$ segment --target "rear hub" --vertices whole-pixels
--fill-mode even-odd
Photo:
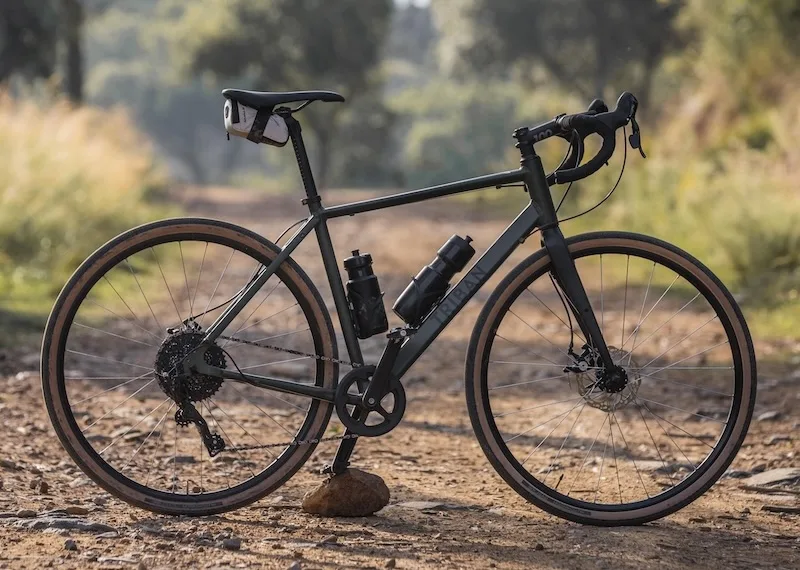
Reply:
[[[188,372],[182,365],[187,355],[191,353],[201,344],[205,334],[197,330],[182,329],[170,333],[162,343],[157,354],[155,364],[155,370],[159,385],[163,392],[179,404],[185,401],[198,402],[214,395],[222,385],[223,378]],[[223,369],[227,367],[223,350],[215,344],[211,344],[204,352],[203,359],[208,365]]]

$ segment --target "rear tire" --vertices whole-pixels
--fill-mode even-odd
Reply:
[[[137,391],[87,427],[89,420],[106,410],[100,406],[109,393],[121,399],[138,384],[102,390],[102,382],[119,378],[118,373],[110,372],[110,377],[98,377],[98,372],[115,365],[123,373],[130,373],[128,366],[138,366],[135,371],[155,364],[160,336],[167,337],[163,327],[181,325],[171,307],[181,315],[196,314],[202,309],[190,308],[195,300],[201,308],[198,292],[202,276],[211,272],[211,268],[202,270],[216,259],[209,250],[215,248],[226,253],[203,294],[209,293],[215,280],[218,288],[226,273],[221,266],[230,249],[232,258],[237,253],[248,269],[239,275],[234,291],[244,283],[251,268],[269,264],[280,251],[279,247],[249,230],[221,221],[190,218],[164,220],[137,227],[113,239],[90,256],[76,271],[59,295],[48,321],[44,335],[41,359],[43,390],[47,410],[59,439],[66,450],[86,475],[110,493],[126,502],[157,513],[177,515],[206,515],[233,510],[258,500],[283,484],[307,461],[316,447],[316,443],[228,454],[227,462],[208,457],[194,426],[182,427],[179,432],[190,442],[178,456],[178,426],[172,416],[175,404],[153,382],[158,378],[152,370],[142,376],[154,375],[146,392]],[[219,402],[214,402],[210,396],[200,398],[196,405],[208,419],[209,427],[219,426],[226,440],[225,425],[232,434],[235,424],[248,433],[245,427],[259,420],[276,432],[276,442],[316,440],[323,436],[333,408],[331,403],[309,399],[289,401],[296,397],[269,391],[257,392],[252,400],[243,390],[256,389],[245,385],[224,386],[232,381],[226,380],[210,389]],[[270,337],[273,344],[302,335],[309,347],[304,349],[334,360],[338,355],[334,331],[328,311],[313,283],[293,260],[287,259],[261,290],[284,285],[286,290],[272,296],[268,303],[274,303],[276,298],[294,300],[294,304],[272,323],[284,320],[291,314],[291,328],[302,328],[294,323],[304,323],[302,330]],[[126,291],[118,286],[113,290],[122,302],[116,311],[103,312],[93,328],[84,324],[92,313],[91,301],[97,298],[95,289],[128,277],[132,296],[137,296],[136,285],[142,285],[130,277],[135,273],[144,276],[150,268],[155,280],[161,278],[153,267],[137,257],[160,248],[171,248],[174,263],[170,266],[162,257],[158,270],[174,268],[173,291],[167,284],[163,314],[151,307],[152,322],[145,309],[133,311],[123,297]],[[309,367],[307,376],[301,371],[299,377],[334,391],[338,380],[338,365],[330,360],[305,360]],[[139,406],[149,408],[152,401],[162,401],[163,406],[150,420],[163,416],[146,437],[133,438],[129,451],[112,450],[103,458],[102,453],[122,436],[121,448],[134,426],[146,433],[149,425],[136,408],[138,393]],[[190,244],[197,249],[200,271],[188,277],[185,262]],[[175,433],[175,451],[168,449],[166,460],[160,448],[149,450],[154,445],[159,446],[165,432],[170,446],[173,429]],[[172,488],[148,483],[160,475],[164,481],[170,474],[159,474],[166,469],[172,473]],[[259,416],[258,410],[273,409],[283,401],[287,411],[282,417],[264,411],[265,417]],[[223,334],[245,336],[245,328],[255,332],[257,327],[245,326],[252,313],[236,331],[226,329]],[[213,300],[218,291],[215,286],[203,315],[208,322],[213,318]],[[224,485],[212,484],[212,470],[221,470],[228,479],[226,489],[222,474],[213,475]],[[106,426],[107,433],[96,433],[98,428],[103,429],[106,416],[115,418],[116,425]],[[243,480],[230,479],[237,464],[245,472]],[[259,438],[271,437],[262,428],[252,428]],[[235,367],[231,355],[225,351],[228,369]],[[69,376],[65,375],[65,356],[72,364]],[[275,417],[284,423],[283,431],[277,430]],[[90,377],[76,378],[72,371],[76,370]],[[229,415],[217,403],[224,403],[233,414]],[[97,351],[100,345],[104,352],[98,356],[86,353]],[[276,351],[277,357],[289,362],[287,355]],[[263,358],[264,349],[248,347],[260,351],[257,358]],[[142,297],[150,308],[150,302],[142,290]],[[250,402],[255,408],[245,408],[245,414],[240,413]],[[89,391],[90,396],[84,397],[80,390]],[[80,321],[75,316],[90,315]],[[74,351],[76,340],[83,340]],[[248,311],[251,305],[247,305],[240,315]],[[262,399],[274,398],[265,405]],[[133,318],[124,312],[127,306]],[[144,452],[150,453],[152,459],[145,457]],[[229,448],[238,447],[226,441]],[[218,416],[213,417],[211,405]],[[116,297],[106,296],[118,303]],[[112,352],[110,346],[119,346]],[[184,312],[188,302],[189,312]],[[234,351],[240,360],[240,352]]]

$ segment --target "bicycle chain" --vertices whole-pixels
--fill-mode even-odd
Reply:
[[[217,338],[230,341],[259,347],[301,356],[309,357],[317,360],[346,365],[355,368],[363,366],[361,363],[355,363],[338,359],[286,348],[261,343],[224,335],[221,335]]]
[[[332,441],[338,441],[358,438],[359,434],[345,434],[341,436],[334,436],[305,440],[271,444],[253,445],[225,448],[224,452],[235,452],[282,447],[298,447]],[[347,365],[356,368],[364,365],[345,361],[330,357],[323,356],[287,348],[270,345],[224,335],[220,335],[218,338],[225,340],[259,347],[301,356],[305,356],[317,360]]]

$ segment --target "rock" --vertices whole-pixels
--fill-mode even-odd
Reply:
[[[765,485],[800,479],[800,468],[780,468],[759,473],[749,478],[745,481],[748,485]]]
[[[40,478],[35,478],[37,479],[32,480],[30,484],[30,489],[34,490],[40,494],[47,494],[50,489],[50,485],[44,479]]]
[[[781,415],[777,410],[769,410],[771,411],[766,411],[758,415],[756,419],[760,422],[765,421],[772,421],[780,419]]]
[[[74,505],[70,505],[64,509],[64,512],[69,515],[75,515],[77,516],[86,515],[90,512],[87,508],[79,506]]]
[[[1,467],[8,470],[12,470],[16,471],[21,469],[14,461],[7,459],[0,459],[0,467]]]
[[[367,516],[376,512],[388,504],[390,497],[390,492],[384,481],[378,476],[351,467],[341,474],[335,475],[327,479],[316,489],[306,494],[302,503],[302,509],[309,513],[324,516],[347,516],[352,517]]]
[[[791,506],[783,505],[762,505],[761,509],[762,511],[780,513],[800,514],[800,507]]]
[[[751,472],[747,471],[733,469],[729,469],[723,474],[723,478],[727,478],[742,479],[750,477],[752,474]]]
[[[387,560],[385,564],[384,565],[385,568],[392,569],[396,567],[396,561],[394,558]]]
[[[29,509],[21,509],[16,512],[16,516],[20,518],[31,518],[36,516],[36,511]]]
[[[417,510],[438,510],[445,506],[444,503],[431,501],[407,501],[402,503],[398,503],[397,506],[404,508],[412,509]]]
[[[67,539],[64,544],[64,549],[70,551],[77,551],[78,547],[76,541],[73,539]]]
[[[289,570],[302,570],[302,565],[299,561],[295,561],[286,569]]]
[[[791,437],[787,434],[774,434],[769,437],[764,441],[764,445],[770,446],[782,442],[786,442],[791,441]]]
[[[241,539],[237,537],[230,537],[232,538],[227,538],[222,541],[222,547],[227,550],[239,550],[241,547]]]
[[[336,544],[338,541],[338,537],[335,535],[329,535],[325,537],[318,543],[321,545],[332,544]]]
[[[107,503],[108,499],[105,497],[101,496],[97,496],[92,499],[93,503],[98,506],[103,506]]]
[[[73,518],[49,517],[38,517],[31,520],[20,520],[14,523],[17,527],[37,530],[46,529],[64,529],[98,533],[108,533],[113,532],[119,534],[115,528],[105,524],[91,521],[87,521]]]
[[[544,545],[540,543],[537,542],[533,550],[540,551],[544,550]]]

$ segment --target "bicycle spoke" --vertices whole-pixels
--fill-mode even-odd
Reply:
[[[76,326],[97,332],[134,343],[153,348],[158,348],[153,345],[142,341],[137,340],[97,328],[82,324],[75,321],[72,323]]]
[[[654,261],[652,267],[643,299],[639,317],[638,317],[636,326],[632,332],[633,338],[633,345],[635,346],[638,333],[641,327],[644,310],[652,281],[655,271],[656,264]],[[629,366],[633,355],[633,351],[632,350],[628,355],[628,364]],[[631,337],[629,335],[628,338],[624,340],[620,348],[622,350],[625,344]]]
[[[641,400],[647,402],[655,404],[660,406],[689,414],[698,417],[708,420],[713,421],[727,425],[727,422],[713,418],[712,417],[699,414],[680,408],[652,400],[646,398],[640,397]]]
[[[120,471],[124,471],[133,460],[139,452],[144,446],[153,434],[160,426],[167,416],[175,406],[174,401],[170,406],[164,413],[158,422],[148,434],[142,442],[136,449],[131,456],[126,462],[120,469]]]
[[[98,454],[102,456],[104,452],[114,445],[118,441],[122,439],[132,431],[136,427],[149,417],[153,413],[162,407],[166,402],[171,401],[170,398],[166,398],[157,406],[149,412],[133,425],[129,428],[123,433],[116,438],[107,446],[101,451]]]
[[[672,368],[676,365],[706,353],[714,349],[729,343],[729,340],[724,341],[706,349],[702,351],[692,355],[684,358],[669,365],[664,367],[658,368],[653,372],[651,374],[657,373]],[[632,370],[644,370],[649,366],[647,365],[639,368],[635,368]]]
[[[698,293],[674,313],[665,321],[637,345],[635,341],[631,351],[632,352],[638,347],[643,345],[666,325],[670,322],[697,299],[702,295]],[[661,297],[642,320],[642,324],[644,323],[663,297]],[[673,283],[677,280],[677,276]]]
[[[199,287],[209,244],[208,242],[205,242],[205,245],[201,262],[200,267],[195,285],[195,289],[190,301],[190,316],[194,317],[194,309],[193,309]]]
[[[146,384],[131,394],[124,400],[116,406],[86,427],[81,433],[85,435],[92,427],[105,418],[110,414],[115,411],[120,407],[131,399],[155,381],[155,378],[146,383]]]
[[[151,372],[153,371],[153,368],[142,365],[129,363],[108,357],[86,353],[69,349],[68,348],[65,352],[78,355],[116,363],[138,368],[145,369]]]
[[[140,329],[150,335],[154,337],[159,343],[162,339],[150,331],[143,327],[137,323],[119,315],[115,312],[100,304],[92,300],[87,298],[85,301],[104,310],[125,322],[130,324]]]
[[[513,315],[529,328],[532,330],[560,353],[566,356],[569,360],[569,364],[573,364],[574,361],[565,350],[559,348],[551,341],[534,327],[532,326],[516,314],[513,310],[509,309],[509,313]]]
[[[571,493],[575,484],[579,479],[588,458],[603,428],[608,420],[609,416],[608,414],[605,414],[603,421],[587,451],[582,462],[581,466],[570,487],[567,492],[568,497]]]
[[[108,393],[138,380],[144,379],[147,376],[154,373],[154,371],[151,371],[136,377],[130,377],[126,379],[127,381],[121,383],[114,386],[113,387],[94,394],[93,395],[75,402],[73,405],[77,405],[93,399],[101,395]],[[80,380],[85,380],[85,378],[76,378]]]
[[[655,380],[659,382],[665,382],[681,386],[688,387],[709,393],[711,393],[731,398],[735,395],[706,388],[692,384],[684,383],[673,380],[666,378],[658,377],[651,374],[641,374],[640,377],[645,378],[649,378]]]
[[[488,388],[488,391],[492,391],[504,388],[508,388],[537,383],[539,382],[568,377],[564,373],[563,375],[541,378],[529,381],[520,382],[511,384],[502,385],[490,388]]]
[[[515,411],[498,414],[493,415],[494,418],[506,417],[506,416],[536,409],[549,406],[551,405],[563,403],[583,399],[579,396],[571,398],[554,402],[550,402],[543,404],[521,409]]]
[[[631,455],[631,460],[633,464],[646,495],[650,499],[650,495],[646,487],[640,471],[637,466],[635,460],[629,450],[629,455]],[[630,446],[629,446],[622,430],[622,427],[619,421],[614,412],[612,412],[612,416],[618,428],[621,437],[626,448],[626,449],[631,450]]]
[[[205,317],[209,310],[211,303],[215,296],[220,284],[222,281],[235,254],[236,254],[237,250],[231,248],[231,253],[227,260],[222,272],[215,286],[204,310],[198,317],[198,323],[202,325],[201,319]]]
[[[167,291],[178,316],[178,323],[183,322],[181,315],[174,297],[169,286],[162,268],[159,260],[157,256],[153,247],[149,247],[150,251],[157,265],[165,285]]]
[[[625,322],[626,316],[627,302],[628,284],[629,276],[630,254],[625,258],[627,259],[626,264],[625,289],[624,293],[623,310],[622,322],[621,343],[621,348],[624,343],[625,335]]]
[[[253,478],[257,477],[255,473],[249,465],[249,464],[239,450],[237,445],[234,441],[228,434],[216,418],[208,405],[205,400],[202,403],[214,421],[217,426],[223,434],[227,440],[231,442],[231,444],[236,451],[236,453],[245,465],[250,472]]]
[[[134,271],[127,258],[124,260],[130,272],[133,277],[142,296],[159,330],[164,330],[159,321],[149,301],[142,288],[141,284],[135,271]]]
[[[184,278],[187,295],[187,301],[189,304],[189,310],[188,314],[190,318],[192,315],[192,297],[191,292],[189,286],[182,246],[180,240],[178,243],[180,255]]]
[[[586,340],[582,336],[571,327],[545,303],[534,293],[528,288],[524,289],[531,295],[546,309],[554,316],[558,319],[565,328],[571,332],[574,332],[582,342],[586,343]]]

